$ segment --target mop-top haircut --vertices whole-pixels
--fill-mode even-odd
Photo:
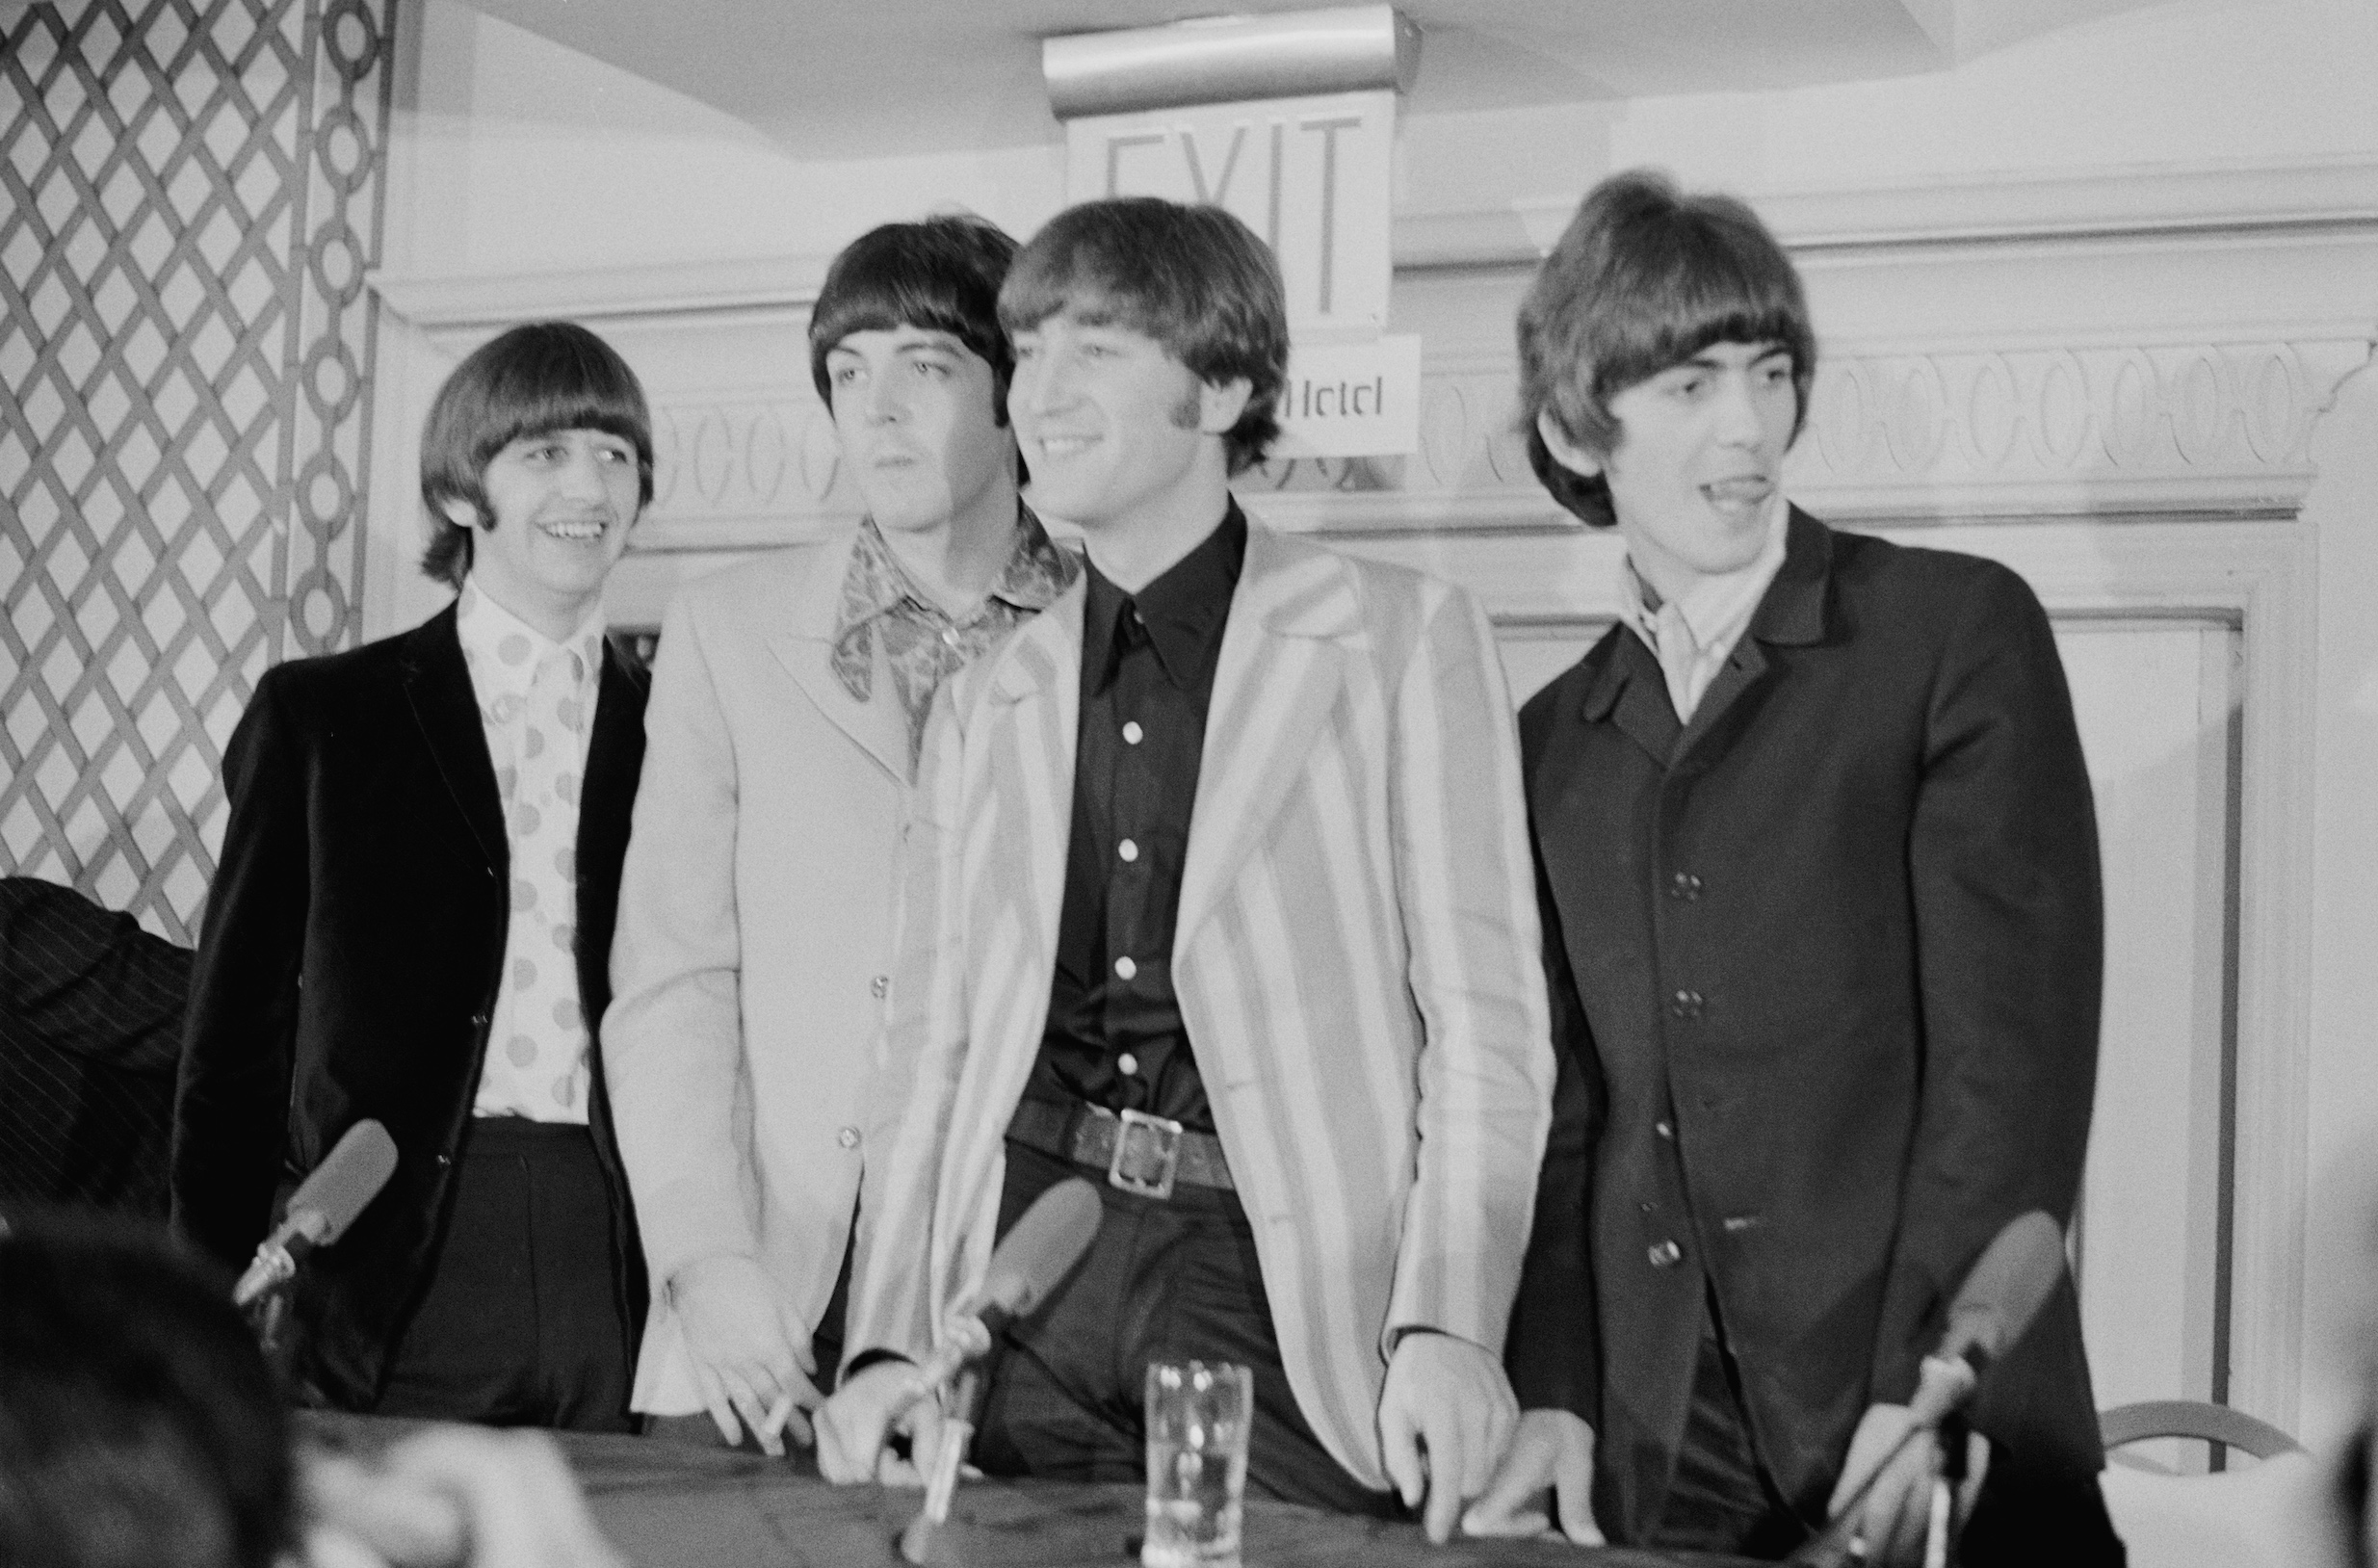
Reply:
[[[999,297],[999,318],[1009,333],[1031,330],[1060,311],[1080,321],[1119,324],[1157,341],[1202,381],[1216,386],[1243,377],[1251,388],[1244,411],[1223,438],[1231,474],[1259,464],[1280,429],[1275,409],[1286,380],[1289,341],[1284,290],[1276,260],[1267,247],[1237,218],[1219,207],[1183,205],[1152,197],[1123,197],[1083,203],[1058,214],[1022,249]]]
[[[647,400],[634,372],[613,348],[583,326],[558,321],[528,324],[511,328],[471,353],[439,388],[425,425],[421,460],[421,490],[433,531],[422,562],[424,573],[459,590],[473,562],[474,532],[450,524],[447,508],[457,501],[470,506],[483,527],[496,522],[482,483],[487,463],[514,440],[570,430],[598,430],[632,443],[638,457],[640,508],[650,503],[654,486],[654,447]]]
[[[1018,249],[1016,242],[996,224],[972,216],[936,216],[920,222],[886,224],[870,231],[845,248],[832,262],[812,312],[808,334],[812,378],[822,401],[832,404],[827,359],[832,350],[854,332],[908,327],[948,333],[990,366],[995,379],[995,419],[1006,424],[1006,399],[1014,364],[1012,348],[999,322],[999,292]]]
[[[1546,411],[1576,445],[1606,459],[1622,435],[1608,405],[1611,397],[1719,343],[1773,344],[1790,354],[1795,394],[1794,438],[1805,421],[1817,349],[1799,275],[1779,244],[1746,204],[1727,195],[1684,193],[1664,173],[1634,170],[1607,177],[1590,192],[1533,280],[1519,312],[1520,424],[1536,475],[1559,503],[1589,524],[1607,527],[1615,521],[1606,478],[1576,473],[1551,456],[1537,427]]]

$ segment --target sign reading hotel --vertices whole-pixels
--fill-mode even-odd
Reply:
[[[1395,455],[1418,448],[1421,341],[1415,336],[1382,337],[1391,277],[1390,224],[1395,91],[1374,90],[1083,117],[1068,121],[1068,203],[1115,196],[1149,196],[1226,207],[1271,246],[1283,272],[1292,335],[1291,376],[1278,411],[1285,431],[1273,451],[1283,457]]]

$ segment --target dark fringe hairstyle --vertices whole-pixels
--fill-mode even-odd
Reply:
[[[852,332],[908,327],[947,332],[990,365],[994,376],[996,420],[1006,425],[1006,395],[1013,369],[1013,350],[999,322],[999,291],[1018,249],[1015,241],[997,225],[973,216],[936,216],[924,221],[881,225],[844,248],[831,264],[813,309],[808,330],[811,372],[820,398],[832,406],[826,356]]]
[[[1201,380],[1214,385],[1244,377],[1252,388],[1245,409],[1224,438],[1231,474],[1258,464],[1280,431],[1275,409],[1285,383],[1289,346],[1283,283],[1272,251],[1237,218],[1219,207],[1184,205],[1151,197],[1125,197],[1081,203],[1058,215],[1021,251],[999,297],[999,318],[1009,333],[1031,329],[1058,312],[1125,326],[1161,343]]]
[[[426,575],[460,589],[473,561],[474,533],[450,523],[446,507],[457,501],[470,505],[484,527],[496,524],[481,481],[488,462],[513,440],[568,430],[598,430],[633,443],[638,457],[640,510],[653,496],[654,449],[647,402],[635,373],[612,347],[576,323],[553,321],[517,326],[473,351],[440,387],[425,424],[421,458],[421,490],[432,532],[421,564]]]
[[[1592,526],[1615,523],[1607,479],[1575,473],[1553,457],[1537,427],[1545,410],[1578,446],[1607,458],[1621,434],[1608,407],[1609,398],[1719,343],[1777,344],[1790,354],[1795,394],[1794,438],[1804,423],[1818,353],[1799,276],[1781,247],[1746,203],[1723,194],[1685,194],[1662,172],[1637,170],[1612,175],[1594,187],[1539,270],[1519,311],[1520,425],[1535,475],[1561,505]]]

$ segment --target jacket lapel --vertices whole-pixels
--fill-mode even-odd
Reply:
[[[1080,708],[1082,642],[1087,574],[1082,575],[1008,640],[995,656],[981,719],[988,767],[968,772],[981,781],[982,794],[967,791],[970,823],[986,813],[997,815],[985,864],[1000,869],[994,886],[970,888],[970,906],[1006,902],[1034,947],[1025,955],[1032,975],[1046,976],[1054,963],[1068,855]],[[1048,988],[1042,983],[1032,1004],[1044,1011]]]
[[[1368,644],[1358,597],[1346,566],[1332,555],[1250,524],[1246,554],[1220,650],[1207,722],[1176,927],[1175,952],[1184,948],[1267,828],[1320,737],[1343,687],[1347,656]]]
[[[1582,718],[1591,722],[1612,721],[1659,766],[1667,767],[1683,731],[1656,658],[1633,630],[1622,624],[1611,628],[1594,678],[1589,684],[1581,706]]]
[[[1826,634],[1826,611],[1831,570],[1831,533],[1822,525],[1794,507],[1789,516],[1786,557],[1747,627],[1694,711],[1692,722],[1676,737],[1671,766],[1682,766],[1713,735],[1731,709],[1757,687],[1775,665],[1766,647],[1810,645],[1821,641]]]
[[[501,880],[510,869],[499,792],[469,674],[459,646],[455,607],[451,606],[407,635],[399,675],[424,742],[491,875]]]
[[[768,640],[771,653],[820,710],[900,783],[913,782],[913,769],[908,722],[895,688],[879,637],[873,640],[873,681],[868,700],[853,698],[832,666],[833,640],[840,614],[842,588],[855,536],[850,545],[811,575],[788,614],[784,628]]]

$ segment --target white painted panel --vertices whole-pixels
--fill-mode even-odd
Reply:
[[[2106,983],[2099,1082],[2078,1242],[2084,1325],[2099,1405],[2104,1409],[2142,1399],[2213,1398],[2227,1327],[2217,1322],[2224,1199],[2222,1160],[2229,933],[2235,630],[2218,621],[2157,619],[2069,621],[2058,633],[2097,797],[2106,904]]]

